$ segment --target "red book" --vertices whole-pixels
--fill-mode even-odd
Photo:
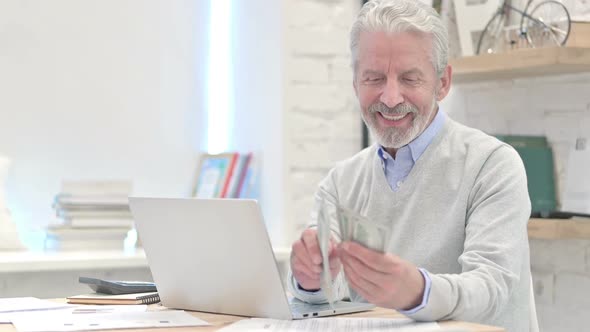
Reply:
[[[230,164],[226,173],[225,181],[224,182],[220,196],[222,198],[228,197],[227,196],[228,190],[235,167],[235,165],[239,155],[239,153],[234,153],[231,160]]]

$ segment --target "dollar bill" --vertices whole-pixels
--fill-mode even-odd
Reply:
[[[373,222],[368,218],[358,213],[339,204],[333,196],[320,188],[316,197],[320,204],[318,223],[318,239],[322,248],[322,253],[326,252],[326,255],[323,254],[323,260],[326,264],[323,265],[322,283],[322,289],[332,292],[332,281],[330,273],[327,252],[329,249],[329,234],[331,230],[330,225],[337,227],[339,236],[341,241],[354,241],[370,249],[381,252],[386,250],[387,241],[390,237],[391,231],[391,226],[387,224],[380,224]],[[350,296],[352,300],[360,300],[360,296],[353,290],[347,282]],[[329,288],[326,284],[330,282]]]
[[[367,248],[377,251],[383,252],[385,249],[386,241],[389,237],[390,232],[388,228],[382,225],[376,224],[372,222],[366,217],[346,208],[339,206],[338,209],[340,233],[343,241],[352,241],[360,244]],[[346,284],[349,294],[351,301],[362,301],[362,298],[350,285],[346,277]]]
[[[323,198],[320,198],[318,202],[317,219],[317,236],[322,258],[321,288],[324,292],[325,295],[332,310],[334,310],[335,295],[333,289],[333,282],[330,269],[329,260],[330,239],[331,235],[330,226],[332,220],[329,215],[328,207]]]
[[[383,225],[369,222],[365,219],[359,218],[354,223],[352,231],[352,237],[353,241],[359,243],[365,247],[376,251],[383,252],[385,251],[386,241],[389,237],[390,231],[390,227]]]

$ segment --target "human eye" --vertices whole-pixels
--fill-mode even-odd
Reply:
[[[364,78],[364,82],[367,84],[377,84],[383,81],[383,77],[379,76],[368,76]]]
[[[410,85],[417,85],[421,82],[419,77],[412,75],[410,76],[406,76],[402,77],[403,82]]]

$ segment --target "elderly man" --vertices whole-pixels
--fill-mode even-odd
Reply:
[[[395,309],[417,320],[457,319],[501,326],[510,331],[528,331],[530,308],[530,274],[528,241],[526,225],[530,214],[530,205],[524,168],[518,154],[509,146],[478,130],[466,127],[454,121],[439,108],[438,103],[449,93],[452,71],[448,63],[448,38],[446,29],[435,11],[415,0],[369,1],[361,10],[352,28],[350,45],[354,75],[353,84],[365,122],[378,143],[335,166],[320,184],[320,190],[331,195],[340,205],[368,218],[372,222],[388,226],[392,231],[382,252],[369,249],[355,242],[340,242],[339,234],[334,231],[330,254],[330,269],[335,280],[334,289],[340,299],[346,296],[346,280],[352,292],[352,300],[367,301],[382,307]],[[301,300],[313,303],[326,302],[326,297],[320,287],[322,260],[315,228],[309,227],[292,246],[290,286],[292,293]]]

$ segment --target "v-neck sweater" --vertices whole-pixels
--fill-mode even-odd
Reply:
[[[390,229],[384,250],[427,270],[432,282],[428,302],[425,307],[407,316],[419,320],[437,320],[454,319],[481,323],[504,327],[509,331],[529,331],[530,269],[527,225],[531,208],[525,170],[521,159],[512,147],[480,131],[457,123],[449,117],[439,132],[415,164],[402,185],[394,192],[387,183],[377,151],[379,145],[370,146],[349,159],[338,163],[320,184],[321,190],[334,196],[339,204],[377,223],[384,224]],[[323,294],[315,297],[291,287],[291,291],[300,299],[314,302],[325,301]],[[344,290],[342,277],[337,279],[336,289]],[[339,239],[338,225],[331,225],[334,236]]]

